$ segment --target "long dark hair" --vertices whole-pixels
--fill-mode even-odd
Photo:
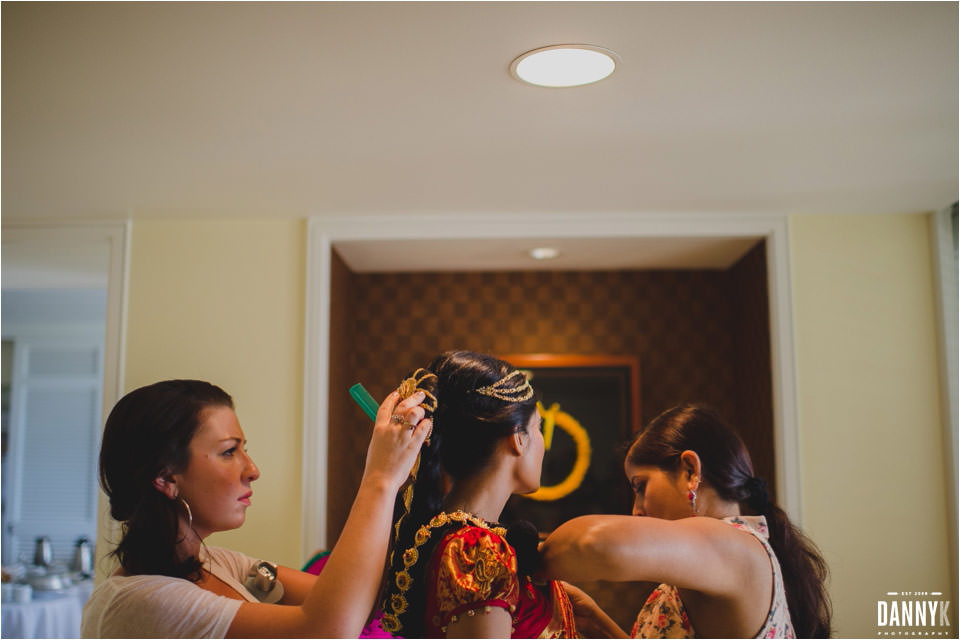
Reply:
[[[628,463],[636,465],[653,465],[670,472],[679,470],[681,453],[689,449],[700,456],[702,480],[724,500],[737,502],[752,512],[766,517],[770,534],[769,541],[781,566],[791,618],[797,637],[830,637],[831,604],[824,583],[828,574],[828,568],[817,548],[789,519],[785,512],[769,499],[764,481],[755,477],[749,453],[739,435],[710,409],[695,405],[679,405],[657,416],[635,439],[627,455]]]
[[[536,398],[507,401],[478,393],[478,389],[492,385],[516,371],[510,364],[491,356],[467,351],[451,351],[441,355],[427,367],[411,374],[418,382],[417,387],[433,395],[436,400],[430,444],[423,446],[408,515],[399,520],[408,509],[404,503],[404,489],[399,492],[395,509],[395,521],[400,520],[392,545],[383,608],[387,613],[399,609],[391,605],[391,599],[403,594],[408,604],[397,617],[405,637],[425,637],[424,616],[426,604],[426,586],[422,575],[432,549],[442,536],[439,532],[431,537],[430,543],[421,548],[420,561],[410,568],[404,565],[403,552],[412,546],[416,531],[442,510],[446,486],[444,474],[454,483],[477,473],[489,463],[497,443],[502,438],[525,430],[536,408]],[[414,577],[410,590],[398,591],[394,576],[405,569]]]
[[[122,537],[113,554],[129,574],[155,574],[199,580],[201,564],[196,557],[179,558],[175,549],[179,540],[179,516],[185,509],[179,501],[169,499],[153,485],[159,475],[184,471],[189,461],[189,444],[199,426],[201,411],[215,405],[233,408],[232,398],[220,388],[207,382],[191,380],[168,380],[139,388],[125,395],[112,409],[105,424],[99,459],[100,483],[109,500],[111,517],[122,523]]]

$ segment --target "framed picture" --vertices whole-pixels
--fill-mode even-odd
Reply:
[[[623,471],[623,460],[627,446],[639,428],[640,412],[640,378],[638,358],[628,356],[524,354],[498,356],[528,373],[540,403],[545,449],[540,489],[533,494],[511,497],[501,518],[504,523],[520,520],[530,520],[544,535],[563,522],[576,516],[597,513],[629,514],[632,502],[631,493]]]

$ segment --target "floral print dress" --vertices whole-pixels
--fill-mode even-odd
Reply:
[[[677,588],[671,585],[661,584],[650,595],[640,611],[631,632],[632,638],[694,638],[695,634]],[[755,638],[796,638],[790,617],[780,565],[768,541],[769,533],[765,517],[761,516],[733,516],[722,520],[753,535],[762,543],[770,559],[773,578],[773,599],[765,622]]]

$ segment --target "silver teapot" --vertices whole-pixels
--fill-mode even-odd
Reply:
[[[76,541],[73,559],[71,565],[71,571],[87,577],[91,576],[93,572],[93,552],[92,547],[89,541],[86,537],[81,537]]]
[[[53,551],[51,541],[47,536],[36,537],[35,546],[35,550],[33,564],[42,567],[50,567],[53,562]]]

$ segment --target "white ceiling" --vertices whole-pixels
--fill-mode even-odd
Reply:
[[[2,203],[4,220],[182,216],[305,216],[326,214],[504,212],[884,213],[933,211],[956,200],[958,167],[958,3],[721,3],[549,2],[109,3],[2,3]],[[607,81],[575,89],[546,89],[522,85],[508,74],[513,57],[540,45],[586,42],[616,50],[623,64]]]

